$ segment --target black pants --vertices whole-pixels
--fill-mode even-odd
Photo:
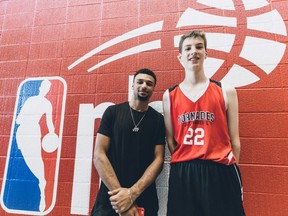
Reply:
[[[112,207],[109,198],[110,198],[108,194],[108,189],[104,184],[102,181],[100,188],[98,192],[97,197],[92,210],[91,212],[91,216],[119,216]],[[143,207],[145,210],[145,216],[157,216],[158,208],[158,200],[155,183],[152,183],[138,198],[135,202],[139,207]]]
[[[238,167],[235,165],[230,165],[228,166],[210,161],[199,160],[187,161],[189,162],[175,163],[171,164],[169,183],[168,201],[167,210],[167,216],[241,216],[245,216],[242,200],[242,186],[240,173]]]

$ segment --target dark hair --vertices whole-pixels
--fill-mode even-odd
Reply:
[[[179,43],[179,53],[182,53],[182,48],[184,40],[188,38],[195,38],[199,37],[203,39],[204,41],[204,46],[206,51],[207,49],[207,41],[205,32],[200,30],[193,30],[189,32],[188,32],[185,34],[181,36]]]
[[[139,74],[145,74],[149,75],[153,77],[155,81],[154,85],[156,85],[157,79],[155,73],[151,70],[147,68],[142,68],[144,69],[141,69],[135,72],[133,79],[134,82],[136,76]]]

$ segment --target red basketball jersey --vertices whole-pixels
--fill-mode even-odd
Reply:
[[[210,81],[206,90],[198,100],[194,102],[184,95],[184,94],[178,85],[170,89],[169,88],[170,102],[171,106],[170,107],[171,117],[174,134],[174,138],[177,143],[177,145],[172,155],[171,163],[187,161],[195,159],[210,160],[227,165],[235,163],[236,160],[232,150],[228,128],[226,113],[225,101],[220,83],[210,80]]]

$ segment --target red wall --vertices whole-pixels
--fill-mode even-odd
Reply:
[[[177,49],[174,45],[174,36],[181,34],[192,28],[200,28],[209,33],[226,33],[235,35],[234,45],[229,53],[213,49],[208,50],[208,56],[225,61],[212,78],[220,81],[235,63],[254,73],[260,81],[236,87],[239,100],[240,132],[242,148],[240,163],[244,187],[244,203],[247,216],[281,216],[288,215],[288,110],[288,55],[286,46],[288,42],[287,32],[288,24],[288,4],[286,0],[269,0],[260,8],[245,10],[245,1],[237,0],[231,1],[235,7],[234,10],[220,9],[200,3],[195,0],[186,1],[176,0],[40,0],[1,0],[0,5],[0,145],[0,183],[2,184],[5,168],[18,87],[22,81],[28,78],[60,76],[67,82],[67,94],[56,204],[49,215],[70,215],[73,180],[79,112],[79,104],[92,104],[96,106],[105,102],[119,103],[128,99],[128,77],[140,68],[147,67],[155,71],[158,77],[158,82],[152,101],[160,101],[164,90],[180,82],[184,76],[182,68],[177,59]],[[263,71],[260,66],[240,56],[246,36],[252,36],[282,43],[285,48],[281,57],[269,73]],[[236,26],[200,24],[177,28],[177,23],[188,7],[201,12],[236,19]],[[121,35],[138,28],[163,20],[163,25],[159,31],[134,37],[103,50],[68,70],[68,66],[92,50]],[[275,10],[281,17],[286,34],[253,30],[247,27],[248,17],[252,17]],[[161,47],[118,59],[89,72],[86,71],[96,64],[123,51],[153,40],[161,40]],[[94,168],[92,168],[90,203],[91,209],[97,192],[99,178]],[[266,55],[268,51],[272,58],[279,51],[275,47],[257,55]],[[0,215],[15,215],[5,212],[0,206]],[[168,174],[166,168],[162,175]],[[168,188],[163,183],[164,191]],[[235,80],[243,78],[239,75]],[[99,123],[96,122],[95,132]],[[259,64],[265,65],[266,61]],[[165,198],[163,194],[159,198]]]

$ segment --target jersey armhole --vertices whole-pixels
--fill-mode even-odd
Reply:
[[[225,106],[226,111],[227,111],[228,105],[227,89],[227,87],[224,83],[220,83],[222,84],[222,92],[224,100]]]

